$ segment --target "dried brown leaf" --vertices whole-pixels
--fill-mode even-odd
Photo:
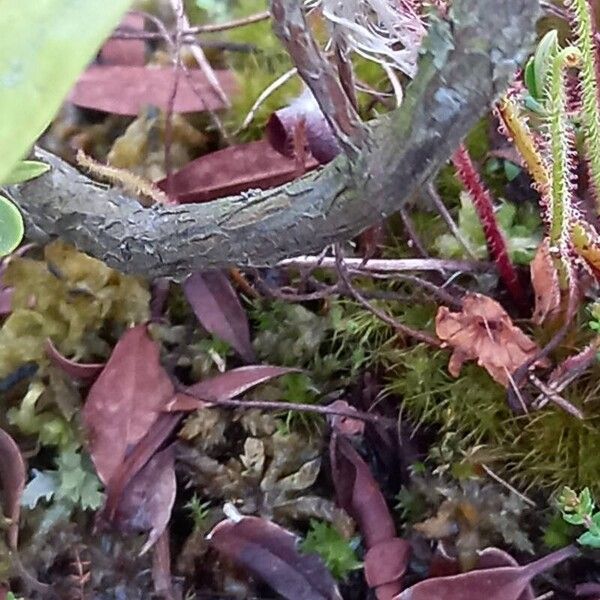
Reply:
[[[550,255],[548,238],[542,241],[530,266],[532,284],[535,295],[535,307],[532,319],[535,324],[540,325],[547,320],[555,317],[559,314],[561,306],[561,295],[557,270]]]
[[[375,588],[378,600],[391,600],[401,589],[401,580],[407,568],[410,552],[409,543],[396,537],[395,525],[384,497],[368,466],[346,438],[340,435],[333,435],[330,446],[332,473],[338,504],[356,520],[368,551],[365,560],[365,572],[371,585]]]
[[[69,96],[69,100],[77,106],[124,116],[136,116],[148,105],[155,106],[163,110],[167,110],[172,92],[175,72],[172,67],[116,65],[92,65],[81,76]],[[223,101],[217,94],[200,69],[189,70],[189,76],[193,83],[193,88],[187,76],[180,77],[173,107],[175,113],[185,113],[209,111],[225,108]],[[228,94],[234,91],[235,81],[233,74],[228,71],[214,71],[223,90]]]
[[[510,374],[539,352],[539,346],[513,324],[510,318],[498,302],[482,294],[470,294],[465,297],[461,312],[453,313],[445,306],[439,307],[436,319],[436,333],[445,345],[453,349],[448,368],[451,374],[457,377],[465,360],[476,360],[477,364],[485,368],[495,381],[508,388]]]
[[[535,576],[577,553],[577,549],[572,545],[524,566],[509,566],[486,568],[457,575],[433,578],[420,582],[397,595],[393,600],[431,600],[439,598],[446,600],[499,600],[519,600],[527,590],[531,581]]]
[[[146,325],[140,325],[126,331],[115,347],[105,367],[90,390],[82,412],[83,422],[87,430],[89,451],[100,478],[106,485],[120,467],[131,448],[145,436],[174,393],[174,386],[160,363],[158,345],[148,336]]]
[[[294,160],[275,151],[265,139],[255,142],[229,147],[203,156],[189,163],[171,176],[168,185],[166,178],[157,182],[157,186],[168,193],[179,203],[198,203],[229,195],[241,193],[249,189],[265,189],[289,182],[297,177],[297,168]],[[318,167],[317,160],[310,159],[305,166],[306,171]]]
[[[218,523],[209,536],[211,545],[235,563],[243,567],[256,577],[264,581],[284,598],[291,600],[342,600],[333,578],[319,557],[313,554],[303,555],[297,550],[297,537],[274,523],[258,517],[241,517],[236,521],[227,519]]]
[[[0,486],[2,490],[2,509],[0,517],[4,516],[10,520],[7,531],[7,540],[9,548],[16,551],[17,545],[21,499],[26,480],[26,467],[20,451],[16,443],[10,435],[0,428]]]

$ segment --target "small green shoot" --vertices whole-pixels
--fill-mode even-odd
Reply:
[[[331,524],[311,519],[310,529],[306,537],[300,544],[300,549],[305,553],[316,553],[321,557],[334,577],[339,580],[345,579],[351,571],[361,568],[362,564],[357,558],[355,552],[359,539],[355,538],[348,541]]]
[[[210,508],[210,502],[202,502],[195,494],[183,507],[189,511],[194,522],[194,526],[196,530],[201,529],[208,515]]]
[[[595,504],[590,491],[586,486],[579,494],[568,487],[564,487],[558,498],[558,502],[562,517],[567,523],[577,526],[583,526],[588,530],[577,538],[577,542],[583,546],[594,548],[600,548],[600,511],[595,511]]]

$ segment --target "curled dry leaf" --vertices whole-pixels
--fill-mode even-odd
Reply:
[[[395,525],[384,497],[368,466],[345,436],[333,434],[330,445],[332,473],[338,504],[357,521],[367,550],[365,558],[365,574],[369,585],[375,589],[378,600],[389,600],[401,590],[401,580],[407,568],[410,555],[410,546],[408,542],[396,537]]]
[[[561,303],[561,295],[557,270],[550,255],[548,238],[542,241],[530,266],[531,280],[535,295],[535,307],[532,319],[535,324],[540,325],[547,320],[556,317],[560,311]]]
[[[82,412],[82,418],[88,434],[88,447],[99,477],[106,485],[120,467],[131,448],[145,436],[174,393],[174,386],[159,361],[159,347],[149,336],[145,325],[140,325],[126,331],[115,347],[105,367],[90,390]]]
[[[313,157],[321,164],[329,163],[340,151],[340,147],[319,106],[310,89],[306,88],[304,92],[288,106],[279,110],[272,114],[267,124],[266,133],[269,141],[275,150],[286,156],[294,157],[294,133],[298,126],[302,123],[308,147]]]
[[[197,272],[189,276],[183,284],[183,288],[185,295],[201,325],[209,332],[227,343],[247,362],[251,362],[255,357],[250,338],[249,325],[247,315],[226,273],[216,270],[211,271]]]
[[[488,297],[480,294],[469,294],[464,299],[462,311],[454,313],[444,306],[439,308],[436,318],[436,333],[443,343],[453,349],[449,364],[449,372],[456,378],[459,374],[465,360],[476,360],[479,365],[485,368],[495,381],[508,388],[511,373],[539,352],[539,346],[513,324],[510,318],[498,302]],[[537,362],[538,367],[546,362]]]
[[[531,581],[536,575],[577,554],[577,549],[572,545],[524,566],[494,566],[456,575],[432,578],[418,583],[396,596],[393,600],[429,600],[440,598],[448,600],[521,600],[528,589]]]
[[[46,354],[53,364],[72,378],[85,381],[89,381],[93,380],[101,373],[105,366],[105,363],[92,363],[84,364],[65,357],[56,347],[49,338],[46,343]]]
[[[210,543],[216,550],[266,583],[285,599],[292,600],[341,600],[341,596],[334,580],[320,558],[314,554],[303,555],[297,549],[298,539],[293,534],[279,526],[263,518],[249,516],[223,520],[209,534]]]
[[[172,67],[117,65],[92,65],[81,76],[69,96],[69,100],[77,106],[123,116],[137,116],[145,106],[151,105],[167,111],[172,92],[175,72]],[[174,113],[200,112],[223,109],[225,106],[222,99],[218,96],[201,70],[189,70],[189,76],[181,76],[179,82],[173,106]],[[233,74],[228,71],[214,71],[223,90],[228,94],[234,91],[235,83]]]
[[[240,193],[250,189],[265,189],[289,182],[297,177],[297,167],[294,160],[275,151],[265,139],[255,142],[233,146],[205,155],[191,162],[175,173],[171,174],[168,183],[166,178],[157,182],[157,186],[179,203],[201,203],[217,198]],[[318,167],[318,162],[310,158],[304,166],[307,171]]]
[[[205,407],[207,402],[216,401],[233,398],[241,394],[255,386],[286,374],[299,371],[297,369],[264,365],[253,365],[231,370],[200,382],[186,388],[185,393],[178,394],[166,405],[165,410],[170,412],[179,411],[190,411]]]
[[[16,443],[8,433],[0,428],[0,485],[2,502],[0,514],[0,518],[4,516],[10,520],[7,531],[7,541],[10,549],[17,550],[18,530],[21,500],[26,480],[26,467],[20,451]]]

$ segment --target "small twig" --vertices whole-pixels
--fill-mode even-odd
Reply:
[[[429,254],[422,241],[418,235],[414,226],[413,220],[405,207],[401,207],[399,211],[398,211],[404,227],[409,239],[409,245],[414,246],[420,255],[425,258],[429,258]]]
[[[182,30],[184,26],[185,12],[182,0],[171,0],[172,7],[176,18],[176,29],[173,52],[174,74],[172,89],[168,101],[165,122],[164,159],[167,188],[167,195],[173,196],[171,172],[172,167],[171,160],[171,150],[173,138],[173,117],[175,100],[179,86],[182,64],[181,52],[182,42]]]
[[[237,135],[246,129],[254,119],[259,108],[266,100],[272,94],[298,73],[298,70],[294,67],[280,76],[263,90],[256,100],[239,128],[233,134]]]
[[[564,411],[580,420],[585,419],[582,411],[564,398],[551,386],[546,384],[538,378],[532,373],[529,374],[530,381],[543,393],[541,400],[534,403],[534,408],[542,408],[548,401],[553,403],[563,409]]]
[[[426,188],[427,189],[427,193],[434,206],[451,232],[457,240],[463,247],[467,253],[473,260],[477,260],[477,256],[475,254],[468,241],[464,236],[454,221],[451,215],[437,191],[433,183],[429,183]]]
[[[387,324],[400,333],[421,342],[437,347],[441,347],[441,342],[428,334],[413,329],[401,323],[383,311],[373,305],[357,290],[353,287],[342,259],[339,244],[335,245],[335,255],[336,265],[340,278],[344,283],[351,296],[364,307]]]
[[[244,17],[226,22],[213,24],[202,25],[189,28],[186,32],[192,34],[207,33],[220,32],[237,28],[263,21],[270,19],[270,11],[264,11]]]
[[[337,408],[333,408],[326,406],[287,402],[241,400],[229,399],[221,399],[217,400],[211,400],[207,408],[214,407],[227,407],[281,411],[279,410],[289,411],[308,412],[325,415],[334,415],[356,419],[371,423],[383,425],[391,427],[396,427],[397,423],[396,419],[360,411],[348,410]]]
[[[271,8],[276,33],[288,52],[303,79],[312,92],[337,139],[349,158],[355,158],[366,140],[367,131],[338,78],[335,70],[323,54],[312,34],[302,8],[302,3],[297,0],[271,0]]]
[[[478,463],[488,475],[497,482],[506,488],[521,499],[526,503],[535,508],[537,506],[535,502],[519,491],[503,479],[484,463]]]
[[[402,103],[403,97],[403,89],[398,77],[393,69],[386,63],[382,61],[381,65],[387,76],[392,86],[392,88],[396,101],[396,107],[400,107]]]
[[[369,259],[366,263],[360,258],[343,258],[342,263],[345,268],[357,271],[387,273],[404,273],[408,271],[457,272],[488,272],[491,267],[490,263],[481,261],[474,262],[428,258],[420,259]],[[276,264],[280,267],[292,267],[303,268],[315,266],[328,269],[336,268],[336,259],[332,257],[324,257],[312,255],[305,255],[283,260]]]

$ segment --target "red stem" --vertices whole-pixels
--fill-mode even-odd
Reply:
[[[520,306],[526,306],[526,297],[517,272],[509,257],[506,241],[498,225],[494,210],[492,198],[488,190],[483,183],[477,171],[465,146],[461,145],[454,155],[452,160],[460,180],[463,185],[468,192],[473,203],[483,228],[490,257],[495,263],[500,277],[513,299]]]

